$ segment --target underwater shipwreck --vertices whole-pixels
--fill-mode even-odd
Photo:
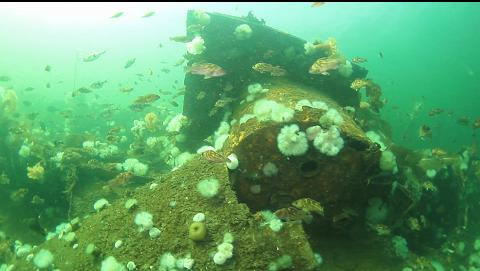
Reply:
[[[18,222],[21,228],[44,232],[46,241],[34,245],[0,235],[0,270],[366,270],[441,270],[439,265],[451,270],[480,270],[480,201],[480,165],[476,148],[466,147],[453,154],[440,149],[410,150],[392,142],[390,126],[379,115],[384,104],[381,87],[371,78],[359,59],[351,61],[341,54],[334,39],[310,42],[272,28],[252,14],[241,18],[192,10],[187,13],[187,49],[183,113],[174,117],[163,128],[157,113],[149,111],[128,133],[134,134],[134,139],[114,154],[103,157],[102,153],[110,146],[74,136],[66,137],[62,146],[40,143],[40,137],[21,130],[9,115],[8,91],[3,94],[0,132],[2,139],[0,153],[17,153],[29,134],[31,153],[27,168],[16,168],[14,156],[2,155],[0,162],[1,181],[25,178],[41,181],[29,188],[13,187],[10,193],[3,192],[5,200],[19,199],[31,203]],[[144,97],[135,109],[150,111],[146,105],[151,97]],[[64,206],[59,213],[44,211],[48,205]],[[113,132],[105,135],[106,139],[119,136]],[[165,132],[161,140],[154,136]]]

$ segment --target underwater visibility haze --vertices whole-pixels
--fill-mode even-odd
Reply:
[[[0,270],[95,270],[108,271],[143,270],[435,270],[480,271],[480,164],[478,145],[480,122],[480,3],[340,3],[320,2],[274,3],[0,3]]]

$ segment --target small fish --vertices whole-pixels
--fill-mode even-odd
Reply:
[[[421,140],[425,140],[427,138],[432,138],[432,132],[430,127],[426,125],[422,125],[419,129],[419,137]]]
[[[160,71],[168,74],[170,71],[170,69],[164,68],[160,70]]]
[[[9,128],[9,131],[10,133],[18,135],[27,132],[22,128],[24,127],[13,127]]]
[[[444,112],[444,110],[440,108],[434,108],[427,114],[430,116],[435,116],[440,114]]]
[[[217,100],[215,104],[214,103],[214,107],[221,108],[222,108],[234,101],[235,99],[227,97],[228,98],[224,98]]]
[[[129,59],[124,66],[124,69],[126,69],[130,67],[135,63],[136,59],[137,58],[131,58],[133,59]]]
[[[101,52],[93,52],[89,54],[89,55],[84,58],[83,59],[84,62],[92,62],[96,60],[101,56],[107,52],[105,50]]]
[[[33,91],[35,89],[32,87],[28,87],[24,89],[24,91],[29,92],[29,91]]]
[[[121,132],[122,128],[123,127],[113,127],[115,128],[111,128],[108,132],[107,134],[116,134],[120,132]]]
[[[225,75],[226,73],[223,69],[223,68],[215,64],[211,63],[195,63],[187,70],[193,74],[199,75],[203,75],[205,79],[209,79],[215,77],[220,77]]]
[[[3,76],[5,75],[1,76],[0,77],[0,81],[6,82],[11,80],[12,79],[8,76]]]
[[[51,66],[49,65],[45,65],[47,66],[43,69],[47,72],[50,72],[51,70]]]
[[[343,208],[341,213],[337,214],[332,217],[332,222],[335,224],[341,223],[353,219],[351,218],[357,217],[359,216],[357,212],[354,210],[350,208]]]
[[[116,135],[108,135],[107,134],[106,139],[109,143],[118,143],[120,140],[121,139],[120,136]]]
[[[44,203],[45,201],[45,200],[41,198],[37,195],[34,195],[32,198],[31,203],[35,205],[40,205]]]
[[[108,181],[107,185],[103,188],[106,189],[111,189],[115,187],[121,186],[125,186],[127,184],[133,179],[134,175],[133,173],[129,172],[122,172],[124,173],[119,173],[116,177]]]
[[[292,207],[288,207],[277,210],[274,214],[280,219],[286,221],[299,221],[303,220],[309,216],[309,214],[303,210]]]
[[[445,150],[438,148],[433,148],[431,151],[433,156],[438,157],[443,157],[448,155],[448,154]]]
[[[187,32],[191,32],[195,34],[201,33],[205,28],[205,26],[200,24],[196,24],[192,25],[189,25],[187,28]]]
[[[229,158],[224,156],[213,150],[208,150],[204,152],[203,151],[202,155],[205,159],[213,163],[220,163],[231,162]]]
[[[114,15],[109,18],[117,18],[123,15],[125,13],[123,12],[119,12]]]
[[[79,92],[82,93],[91,93],[92,91],[91,89],[84,87],[82,87],[76,90]]]
[[[196,99],[198,100],[202,100],[204,97],[205,99],[206,93],[205,91],[201,91],[197,94]]]
[[[156,13],[153,11],[149,11],[151,12],[147,12],[144,16],[143,14],[142,18],[147,18],[152,16]]]
[[[81,94],[81,93],[85,94],[87,93],[91,93],[92,91],[91,89],[84,87],[82,87],[76,90],[72,93],[72,97],[75,97]]]
[[[233,86],[232,83],[228,82],[227,82],[224,87],[223,90],[223,91],[227,92],[231,92],[229,91],[233,90]]]
[[[22,102],[25,106],[31,106],[32,104],[30,101],[26,100]]]
[[[303,198],[301,199],[295,200],[292,204],[295,208],[301,209],[308,212],[313,212],[318,214],[322,216],[324,216],[324,209],[322,205],[317,201],[314,200],[310,198]]]
[[[467,117],[461,117],[457,119],[457,123],[464,126],[468,126],[470,122],[470,119]]]
[[[422,182],[422,187],[427,191],[435,192],[439,189],[432,183],[433,182],[427,181],[423,183]]]
[[[376,224],[374,225],[369,225],[377,234],[379,236],[387,236],[391,234],[391,229],[387,226],[383,224]]]
[[[27,188],[20,188],[15,191],[13,191],[10,195],[10,199],[14,201],[18,201],[24,198],[25,196],[29,191]]]
[[[48,82],[46,85],[46,88],[50,88],[51,86],[50,82],[49,84]]]
[[[158,48],[163,48],[163,44],[161,43],[159,43],[158,46]]]
[[[286,75],[286,70],[282,68],[279,66],[274,66],[270,64],[261,62],[260,63],[256,63],[252,68],[254,70],[261,73],[270,73],[271,76],[282,76]]]
[[[138,112],[144,111],[143,110],[151,105],[148,104],[133,104],[128,107],[133,111]]]
[[[212,117],[219,112],[219,108],[217,107],[212,107],[210,111],[209,112],[208,116],[211,117]]]
[[[310,75],[311,74],[316,74],[329,75],[328,71],[337,69],[339,65],[343,64],[344,62],[343,60],[335,57],[323,57],[318,59],[312,64],[312,65],[309,70]]]
[[[473,128],[476,129],[480,128],[480,118],[477,118],[473,123]]]
[[[160,96],[156,94],[149,94],[147,95],[141,96],[137,97],[137,98],[134,102],[134,104],[149,104],[154,102],[160,98]]]
[[[185,91],[181,91],[177,93],[171,98],[177,98],[175,97],[183,96],[185,93]]]
[[[332,57],[336,55],[338,50],[337,49],[337,44],[336,40],[332,38],[329,38],[324,42],[317,40],[313,42],[314,50],[315,52],[322,51],[326,54],[327,57]]]
[[[177,102],[173,101],[172,101],[169,103],[175,107],[178,107],[179,106]]]
[[[39,113],[37,112],[35,113],[29,113],[27,116],[28,119],[33,121],[34,120],[38,117]]]
[[[367,87],[369,85],[370,81],[367,79],[356,79],[351,83],[350,87],[355,90],[358,91],[362,88]]]
[[[268,50],[263,54],[263,58],[266,59],[270,59],[274,56],[275,52],[275,51],[270,49]]]
[[[106,103],[99,105],[104,108],[110,108],[115,106],[115,104],[111,103]]]
[[[175,64],[172,65],[175,67],[182,65],[185,61],[187,59],[184,58],[179,59]]]
[[[352,63],[354,63],[358,64],[367,62],[368,60],[367,58],[359,57],[353,57],[351,60]]]
[[[67,111],[63,111],[58,114],[67,119],[71,118],[71,117],[73,113],[71,111],[65,110]]]
[[[311,7],[319,7],[325,4],[325,2],[313,2],[311,5]]]
[[[170,95],[173,93],[169,91],[164,91],[160,89],[158,92],[163,95],[168,96],[166,95]]]
[[[105,81],[97,81],[91,84],[90,87],[90,88],[94,89],[98,89],[102,88],[105,83],[107,83],[107,80],[103,80]]]
[[[382,60],[384,57],[384,56],[382,52],[379,52],[379,56]]]
[[[52,112],[50,113],[57,112],[59,109],[57,107],[50,105],[48,106],[46,107],[48,108],[46,108],[48,112]]]
[[[177,36],[173,37],[170,37],[169,40],[171,41],[185,43],[192,41],[192,38],[187,36]]]
[[[65,143],[64,144],[63,140],[54,140],[53,142],[55,147],[59,147],[64,145]]]
[[[437,171],[438,171],[445,167],[445,166],[449,166],[455,164],[459,162],[461,158],[459,155],[445,155],[447,156],[437,157],[425,157],[419,160],[417,164],[419,167],[425,171],[433,169]]]
[[[5,172],[1,172],[3,173],[0,176],[0,185],[6,185],[10,184],[10,180],[11,181],[7,174]]]
[[[134,90],[134,88],[132,87],[123,87],[119,89],[119,91],[124,93],[128,93]]]
[[[411,218],[408,218],[407,223],[408,227],[413,231],[419,231],[421,230],[421,226],[418,219],[413,217],[409,217]]]
[[[118,108],[110,108],[105,110],[100,113],[100,116],[104,118],[108,118],[112,117],[115,112],[121,110]]]

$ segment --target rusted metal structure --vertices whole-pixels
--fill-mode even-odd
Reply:
[[[213,133],[226,111],[238,106],[238,102],[231,104],[231,108],[222,108],[214,114],[209,114],[217,101],[222,98],[229,97],[238,100],[246,91],[247,86],[253,82],[261,82],[269,77],[252,70],[252,66],[260,62],[264,62],[284,67],[288,72],[284,79],[293,82],[300,82],[305,85],[312,86],[311,90],[329,96],[340,106],[355,105],[359,103],[359,95],[349,87],[354,78],[362,78],[366,76],[367,70],[352,63],[353,72],[349,78],[345,78],[337,73],[333,73],[329,76],[310,75],[308,71],[313,62],[323,55],[305,55],[304,45],[307,41],[267,26],[252,15],[242,18],[216,13],[209,13],[211,20],[200,35],[205,41],[206,51],[200,55],[190,56],[189,63],[204,61],[217,64],[225,69],[227,74],[222,77],[205,80],[200,76],[187,73],[185,77],[186,90],[183,108],[184,113],[192,122],[186,132],[189,137],[186,147],[193,150],[201,146],[204,139]],[[237,40],[234,35],[235,28],[242,24],[248,24],[252,30],[252,37],[246,40]],[[189,11],[187,17],[187,29],[196,24],[194,11]],[[206,91],[206,97],[201,100],[197,100],[198,92]],[[187,31],[188,35],[193,38],[194,33]]]
[[[297,123],[302,130],[318,124],[318,120],[326,112],[318,109],[308,108],[295,114],[294,119],[287,123],[259,122],[254,118],[243,124],[233,124],[223,150],[224,154],[234,153],[239,157],[240,165],[239,170],[232,171],[231,178],[240,201],[247,204],[252,212],[265,209],[274,210],[290,206],[291,202],[299,198],[311,198],[323,203],[326,208],[326,222],[342,215],[345,209],[354,209],[358,214],[362,212],[368,198],[367,183],[370,177],[378,173],[379,149],[367,138],[362,130],[351,117],[341,108],[347,105],[357,107],[360,100],[359,94],[349,87],[354,78],[364,78],[368,71],[352,63],[352,74],[348,78],[335,71],[328,75],[309,74],[308,69],[323,54],[306,55],[304,47],[306,41],[267,26],[252,15],[240,18],[214,13],[209,13],[211,20],[201,33],[207,50],[200,55],[191,57],[188,63],[203,62],[214,63],[224,68],[228,74],[222,77],[208,79],[187,73],[185,79],[186,91],[184,105],[184,114],[192,121],[186,133],[188,137],[188,148],[193,150],[204,144],[203,140],[214,132],[227,111],[232,111],[231,119],[238,120],[244,115],[252,112],[255,101],[240,102],[247,96],[247,85],[258,82],[270,90],[262,97],[282,104],[293,109],[296,102],[303,99],[325,101],[329,107],[341,112],[344,122],[340,129],[345,142],[345,147],[337,156],[331,157],[321,154],[310,145],[309,151],[303,156],[284,157],[277,148],[277,136],[281,128],[286,124]],[[256,72],[251,67],[260,61],[282,67],[287,71],[286,76],[274,77]],[[233,34],[236,27],[242,24],[248,24],[252,30],[252,37],[246,40],[237,40]],[[262,174],[262,167],[268,162],[274,162],[279,170],[279,175],[272,177],[267,177]],[[230,98],[235,101],[226,107],[214,111],[216,100]],[[187,17],[187,30],[196,23],[193,11]],[[255,194],[249,190],[252,185],[261,185],[261,193]],[[207,93],[205,99],[200,100],[196,98],[200,90]]]

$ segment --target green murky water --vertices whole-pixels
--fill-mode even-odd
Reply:
[[[240,169],[230,169],[231,182],[238,199],[252,210],[267,209],[273,212],[291,208],[285,219],[263,213],[262,231],[267,223],[276,232],[273,221],[289,223],[290,215],[303,222],[313,251],[323,256],[323,263],[308,269],[329,270],[353,270],[348,261],[362,270],[387,270],[382,260],[369,265],[374,245],[385,248],[394,263],[388,270],[480,270],[480,165],[477,146],[480,123],[480,34],[480,5],[476,3],[326,3],[317,6],[307,3],[82,3],[36,4],[0,3],[0,258],[1,270],[34,270],[34,265],[51,269],[62,264],[49,262],[49,254],[32,261],[32,257],[42,254],[21,244],[40,244],[61,231],[55,226],[76,218],[94,214],[93,203],[103,197],[112,202],[134,196],[136,188],[171,177],[170,172],[199,157],[213,164],[234,163],[229,152],[253,151],[238,136],[252,118],[267,126],[265,136],[274,151],[249,161],[239,155]],[[346,162],[355,170],[356,160],[376,168],[358,175],[358,191],[367,191],[364,199],[328,201],[326,194],[316,198],[307,192],[307,181],[291,194],[277,193],[280,188],[263,184],[272,176],[286,176],[298,169],[305,180],[332,169],[327,166]],[[337,123],[335,114],[317,122],[330,139],[341,138],[327,147],[306,129],[311,123],[299,116],[302,106],[296,107],[303,94],[295,92],[289,101],[281,100],[283,79],[325,90],[334,102],[325,107],[308,105],[321,111],[336,108],[345,119]],[[224,267],[228,270],[305,270],[306,257],[282,254],[258,262],[238,259],[243,248],[240,244],[224,266],[212,258],[217,244],[210,239],[209,265],[201,266],[204,260],[193,252],[194,270]],[[348,156],[349,148],[366,154],[344,122],[357,126],[362,137],[384,145],[374,158]],[[200,10],[243,17],[246,27],[228,29],[229,25],[198,11],[187,21],[188,10]],[[307,69],[322,56],[340,61],[325,74]],[[349,238],[363,230],[373,235],[364,239],[366,253],[359,252],[359,243],[347,250]],[[321,216],[319,210],[290,204],[291,199],[311,198],[326,211]],[[99,270],[102,260],[81,267],[76,267],[82,260],[60,270]],[[348,86],[356,79],[371,79],[373,83],[357,92]],[[339,250],[338,255],[355,255],[345,261],[325,250],[322,239]],[[265,25],[297,37],[290,41],[283,33],[269,40]],[[203,197],[217,197],[213,180],[207,183]],[[215,150],[193,157],[203,145],[214,146]],[[114,254],[126,265],[128,261],[109,250],[102,250],[102,259]],[[20,262],[29,257],[28,269],[8,269],[10,264],[26,267]],[[175,270],[162,265],[163,253],[153,265],[161,270]],[[288,106],[254,102],[266,97]],[[266,195],[262,205],[245,193]],[[373,85],[382,90],[376,100],[369,94]],[[256,63],[273,65],[277,73],[269,67],[249,69]],[[298,123],[300,132],[290,131],[280,129]],[[313,54],[303,49],[304,42],[313,46]],[[313,154],[313,162],[296,158]],[[345,182],[356,182],[355,176],[345,175]],[[313,217],[313,225],[305,222],[305,214]],[[242,177],[252,182],[243,188]],[[335,40],[335,53],[328,43]],[[50,247],[56,260],[61,257]],[[337,221],[349,221],[339,227]],[[171,251],[179,259],[180,251]]]

